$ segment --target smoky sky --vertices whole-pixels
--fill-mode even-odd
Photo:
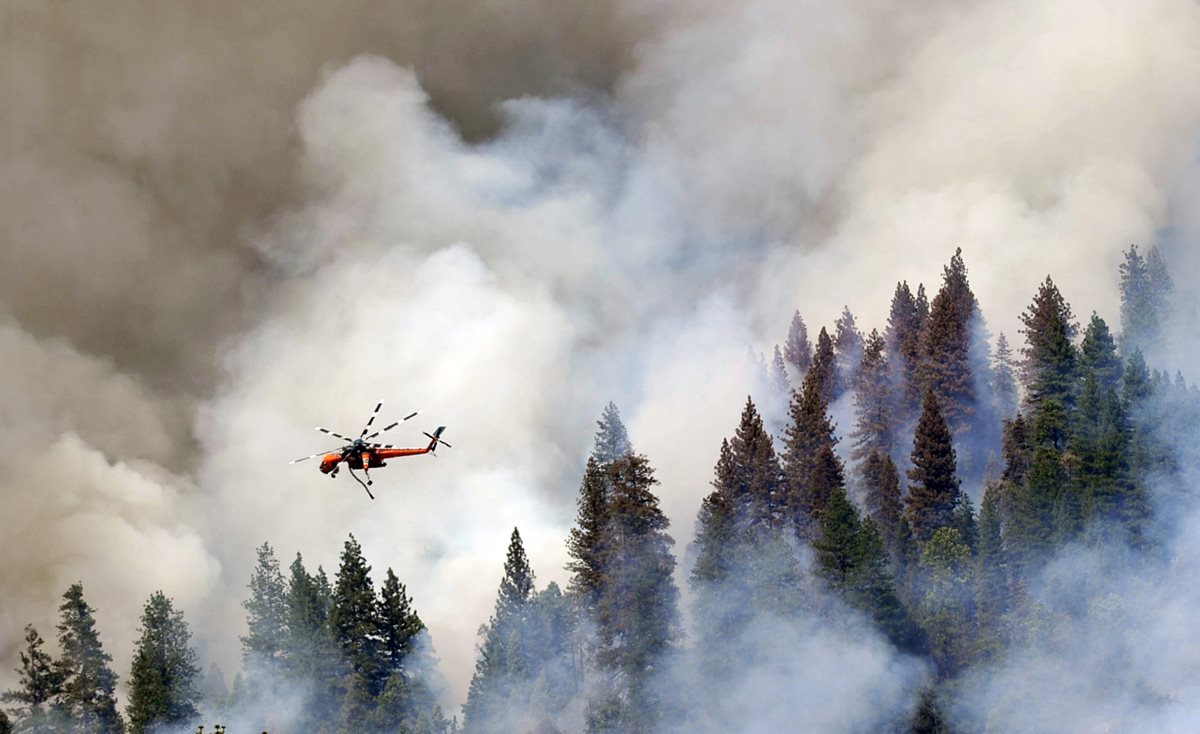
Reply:
[[[961,245],[990,331],[1015,338],[1016,316],[1048,273],[1076,308],[1117,322],[1116,268],[1122,249],[1168,232],[1180,268],[1195,268],[1187,234],[1197,229],[1196,167],[1200,10],[1191,0],[903,3],[890,1],[407,2],[166,4],[12,3],[0,10],[0,199],[3,203],[0,281],[0,510],[18,520],[0,541],[0,653],[12,661],[22,625],[35,620],[47,632],[61,591],[81,579],[120,672],[125,671],[141,602],[159,587],[181,602],[208,656],[232,674],[253,547],[268,540],[286,563],[296,551],[331,570],[347,533],[358,536],[379,580],[388,565],[405,581],[429,627],[455,702],[466,688],[477,625],[487,618],[511,527],[520,526],[540,581],[563,580],[563,542],[594,421],[609,399],[621,406],[635,446],[652,460],[675,538],[686,543],[722,437],[732,431],[747,393],[770,400],[747,353],[770,351],[798,307],[814,332],[849,304],[863,327],[882,326],[894,282],[937,284],[941,267]],[[390,417],[426,410],[402,442],[444,423],[455,449],[381,470],[374,504],[355,486],[285,462],[327,447],[312,425],[354,432],[379,398]]]

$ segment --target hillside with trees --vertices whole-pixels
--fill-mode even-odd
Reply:
[[[931,300],[923,285],[896,284],[887,320],[863,334],[849,308],[810,342],[808,325],[797,311],[774,358],[771,380],[788,386],[787,425],[773,436],[752,397],[713,454],[711,486],[697,489],[696,529],[673,529],[659,505],[653,458],[637,452],[614,404],[603,408],[590,455],[579,467],[575,522],[565,536],[569,582],[540,587],[517,527],[495,557],[499,581],[493,613],[479,627],[476,665],[461,712],[442,709],[429,633],[399,574],[374,571],[351,534],[332,577],[297,554],[286,569],[266,542],[248,575],[241,669],[227,690],[219,670],[205,676],[186,619],[170,598],[154,591],[145,603],[131,669],[117,676],[80,583],[64,592],[54,646],[31,624],[26,629],[17,687],[3,695],[0,732],[110,734],[193,730],[203,722],[252,721],[269,731],[498,734],[502,732],[617,734],[752,731],[993,732],[991,714],[1020,704],[1004,697],[965,707],[962,692],[1030,646],[1051,651],[1072,649],[1106,603],[1103,563],[1070,578],[1067,593],[1057,560],[1076,550],[1119,559],[1150,577],[1171,572],[1166,548],[1177,519],[1156,510],[1155,495],[1187,496],[1187,458],[1175,444],[1200,413],[1200,391],[1148,363],[1144,354],[1164,337],[1174,287],[1160,253],[1130,248],[1118,273],[1122,302],[1119,330],[1094,313],[1082,321],[1049,275],[1020,314],[1020,338],[989,334],[960,250],[952,255]],[[863,694],[854,724],[832,720],[800,682],[817,675],[841,684],[867,652],[893,662],[896,690]],[[1148,702],[1169,698],[1153,681],[1114,679],[1112,686],[1134,686]],[[835,659],[795,659],[816,640],[843,646]],[[853,425],[835,427],[830,408],[838,398],[853,400]],[[117,706],[118,681],[124,681],[123,712]]]

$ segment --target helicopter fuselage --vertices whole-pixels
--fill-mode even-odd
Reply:
[[[351,469],[358,470],[385,467],[387,459],[430,453],[432,446],[421,448],[370,449],[361,451],[351,452],[344,456],[340,453],[329,453],[323,457],[319,467],[321,472],[329,475],[341,462]]]

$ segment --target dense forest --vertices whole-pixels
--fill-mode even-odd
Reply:
[[[714,456],[713,480],[698,509],[695,534],[679,555],[658,502],[652,459],[636,451],[614,405],[605,407],[578,488],[576,520],[566,539],[571,582],[539,589],[518,529],[512,531],[492,616],[480,627],[474,676],[461,713],[441,709],[432,643],[401,579],[389,567],[378,586],[354,536],[347,538],[333,579],[297,554],[286,570],[264,542],[248,583],[242,667],[229,688],[219,670],[203,671],[184,615],[159,591],[146,601],[121,712],[116,695],[118,681],[80,583],[65,590],[57,628],[57,658],[34,625],[27,626],[17,688],[4,694],[0,733],[194,731],[203,721],[251,731],[467,733],[568,732],[609,733],[775,731],[998,732],[992,714],[1021,704],[1002,696],[968,707],[965,692],[1017,651],[1032,648],[1065,654],[1110,600],[1100,578],[1132,565],[1150,575],[1169,572],[1174,499],[1188,496],[1192,458],[1180,443],[1200,413],[1200,394],[1180,377],[1156,370],[1144,359],[1164,340],[1174,287],[1160,252],[1130,247],[1120,267],[1121,322],[1119,334],[1094,312],[1082,325],[1050,277],[1044,279],[1021,318],[1019,346],[989,333],[960,252],[954,253],[931,300],[922,285],[897,284],[885,326],[863,334],[850,310],[813,338],[799,312],[751,393],[788,400],[785,425],[773,431],[753,399]],[[844,682],[872,664],[895,685],[858,691],[849,711],[837,713],[804,683],[821,677]],[[1070,550],[1102,559],[1064,580],[1059,560]],[[1135,687],[1146,702],[1168,697],[1151,683],[1112,676],[1112,687]],[[837,408],[853,421],[839,430],[832,417]]]

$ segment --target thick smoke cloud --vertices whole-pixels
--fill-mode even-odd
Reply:
[[[895,280],[935,284],[942,264],[961,245],[990,330],[1015,336],[1016,316],[1048,272],[1080,312],[1094,307],[1116,324],[1115,267],[1129,242],[1149,243],[1160,228],[1195,226],[1193,157],[1200,96],[1177,83],[1200,72],[1200,10],[1189,0],[907,4],[890,2],[532,3],[514,11],[479,3],[265,4],[207,14],[192,6],[143,3],[31,5],[0,17],[5,107],[0,187],[6,205],[0,290],[4,425],[0,512],[30,520],[0,541],[5,558],[0,648],[10,659],[24,621],[49,619],[66,584],[81,577],[123,672],[139,603],[158,586],[177,598],[224,667],[236,666],[241,601],[255,546],[264,541],[333,570],[341,541],[353,531],[378,571],[392,565],[415,597],[458,701],[470,672],[475,628],[489,613],[507,533],[519,524],[541,582],[562,578],[563,542],[593,421],[609,398],[621,404],[635,445],[654,462],[675,538],[686,542],[722,436],[732,431],[746,393],[758,389],[747,347],[768,353],[798,306],[815,332],[849,303],[863,327],[881,326]],[[420,429],[446,423],[454,448],[439,460],[408,460],[379,473],[379,501],[286,460],[324,448],[311,424],[352,432],[379,397],[393,416],[421,407]]]

